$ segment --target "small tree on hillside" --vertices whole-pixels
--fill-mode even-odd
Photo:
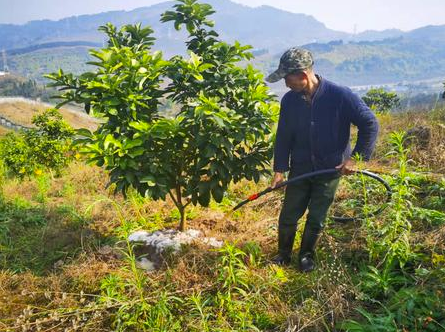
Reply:
[[[237,42],[231,45],[217,39],[218,34],[209,28],[214,24],[206,17],[214,12],[210,5],[196,3],[196,0],[180,0],[173,11],[167,11],[162,17],[163,22],[172,21],[177,31],[184,25],[190,35],[186,43],[189,57],[175,56],[168,61],[162,59],[161,52],[151,52],[153,41],[151,28],[143,28],[139,25],[127,25],[118,30],[110,24],[99,28],[109,36],[108,48],[90,52],[100,61],[90,63],[98,67],[96,71],[84,73],[78,77],[61,72],[46,76],[55,81],[52,85],[67,91],[61,95],[65,102],[73,101],[84,104],[94,114],[102,116],[107,120],[93,133],[83,130],[78,133],[82,135],[83,151],[89,155],[91,162],[106,167],[110,172],[110,183],[116,184],[116,192],[121,191],[124,195],[129,187],[135,187],[140,194],[157,199],[165,199],[168,194],[174,202],[181,215],[180,230],[185,228],[185,209],[190,203],[208,206],[212,196],[219,203],[232,180],[236,182],[244,178],[258,181],[261,175],[270,173],[269,169],[272,151],[271,127],[277,116],[278,107],[267,87],[264,83],[262,74],[251,66],[239,67],[236,62],[253,58],[247,50],[251,47],[241,45]],[[174,118],[167,118],[158,111],[162,97],[179,105],[179,111]],[[168,77],[168,84],[161,87],[161,81]]]
[[[55,172],[57,176],[69,163],[74,153],[72,149],[71,142],[74,131],[63,119],[61,114],[55,109],[49,109],[33,117],[32,122],[36,127],[17,133],[8,133],[0,142],[0,157],[9,171],[16,176],[21,178],[27,176],[40,173],[44,171]]]
[[[400,100],[396,93],[392,92],[388,92],[381,88],[374,88],[369,90],[363,98],[364,102],[374,111],[380,113],[387,113],[393,110],[400,105]]]

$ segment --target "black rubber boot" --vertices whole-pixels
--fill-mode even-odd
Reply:
[[[278,236],[278,254],[270,260],[270,263],[280,265],[290,265],[292,252],[295,236],[296,230],[296,226],[288,227],[284,227],[281,225],[279,225]]]
[[[299,255],[298,267],[301,272],[309,272],[315,269],[315,262],[313,256],[309,253],[304,254],[306,255],[300,256]]]
[[[288,259],[290,263],[290,261],[296,233],[296,226],[292,227],[293,228],[289,227],[284,228],[279,226],[278,237],[278,256],[279,256],[286,260]]]
[[[271,265],[272,264],[281,265],[289,265],[291,261],[291,257],[289,256],[284,256],[278,255],[274,257],[270,260]]]
[[[308,272],[312,271],[315,267],[314,254],[315,256],[315,249],[321,230],[312,228],[310,225],[306,224],[302,237],[299,255],[298,258],[299,267],[300,271],[304,272]]]

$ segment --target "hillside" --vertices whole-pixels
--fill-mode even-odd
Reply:
[[[444,194],[445,118],[443,111],[434,114],[412,113],[380,117],[381,132],[374,162],[367,165],[369,169],[379,171],[392,184],[395,191],[394,202],[402,188],[397,186],[398,160],[384,157],[390,147],[388,141],[390,132],[411,127],[413,123],[431,128],[433,135],[426,151],[413,146],[409,156],[415,162],[409,167],[410,175],[411,208],[409,242],[411,249],[408,262],[403,269],[395,268],[386,276],[379,270],[366,267],[377,262],[370,255],[370,250],[378,250],[370,240],[372,224],[383,228],[395,224],[390,219],[396,208],[393,204],[382,215],[350,224],[337,224],[330,221],[317,248],[318,269],[310,274],[298,273],[294,260],[289,267],[270,266],[266,261],[275,253],[277,221],[283,196],[282,191],[275,191],[233,213],[230,208],[252,193],[264,189],[271,180],[265,177],[258,183],[244,180],[231,185],[222,203],[211,202],[208,208],[191,206],[188,213],[190,228],[200,230],[206,236],[226,241],[222,248],[212,249],[199,243],[186,244],[178,255],[167,255],[161,269],[153,270],[134,258],[124,242],[130,232],[143,229],[149,231],[175,229],[179,216],[170,198],[164,202],[142,197],[132,192],[126,200],[106,189],[107,175],[104,170],[76,161],[65,171],[63,176],[52,181],[48,175],[20,182],[3,176],[0,182],[0,328],[13,331],[29,326],[28,330],[73,328],[85,331],[106,331],[138,326],[143,331],[343,331],[372,331],[376,325],[379,332],[414,331],[440,331],[444,325],[445,199]],[[346,198],[350,210],[360,192],[360,179],[343,179],[336,207]],[[295,247],[297,252],[302,230],[300,224]],[[136,247],[137,256],[145,253]],[[418,172],[425,169],[435,174]],[[367,190],[375,195],[371,185]]]
[[[367,77],[367,84],[374,84],[390,82],[411,81],[429,78],[444,77],[445,67],[445,26],[418,29],[405,34],[401,37],[371,42],[359,42],[320,44],[311,44],[303,46],[314,52],[317,57],[319,70],[329,76],[353,84],[361,84],[363,77]]]
[[[31,120],[33,116],[43,110],[52,107],[50,105],[22,98],[0,98],[0,117],[4,118],[15,124],[18,124],[27,127],[31,127],[32,125]],[[96,126],[97,120],[84,113],[70,109],[62,108],[60,111],[64,119],[74,128],[83,128],[94,129]],[[3,134],[7,131],[7,128],[1,126]]]
[[[48,171],[34,171],[26,178],[15,178],[3,164],[0,169],[0,330],[142,331],[195,332],[201,331],[338,332],[369,331],[377,332],[422,331],[441,331],[445,322],[445,109],[437,108],[433,111],[377,115],[380,127],[376,150],[372,162],[357,165],[374,172],[390,184],[392,195],[384,210],[374,214],[388,198],[388,191],[374,181],[355,175],[343,177],[316,251],[317,269],[310,273],[299,273],[296,260],[304,223],[299,222],[293,258],[289,266],[272,265],[269,260],[277,253],[277,225],[282,205],[284,190],[275,190],[233,212],[234,205],[269,187],[272,178],[266,174],[254,181],[244,177],[230,182],[217,203],[209,194],[209,205],[190,204],[185,212],[188,232],[177,232],[182,210],[176,209],[174,194],[158,200],[130,189],[125,196],[112,193],[120,184],[110,183],[121,164],[125,180],[146,166],[177,174],[166,152],[174,151],[181,166],[190,150],[191,139],[186,141],[181,138],[167,145],[168,139],[161,131],[163,125],[168,134],[178,129],[176,119],[162,119],[156,122],[131,121],[130,125],[143,129],[134,135],[107,131],[102,134],[103,142],[87,143],[90,151],[119,144],[118,150],[108,150],[105,156],[110,163],[102,168],[91,166],[79,153],[57,177]],[[209,130],[203,134],[201,154],[206,154],[209,146],[215,147]],[[401,131],[412,129],[430,134],[408,140]],[[140,178],[148,186],[158,185],[163,178],[157,175]],[[332,215],[357,217],[352,223],[336,223]],[[134,147],[153,131],[157,136],[146,146]],[[150,150],[155,142],[162,144],[158,155],[140,155]],[[22,122],[23,104],[8,112]],[[225,170],[225,164],[213,157],[206,174],[216,165]],[[201,184],[208,185],[208,177],[204,176],[191,193],[199,193]],[[115,125],[121,130],[123,123],[110,116],[108,126]],[[128,153],[129,163],[123,163],[119,157]],[[180,141],[186,142],[185,148],[175,146]],[[205,112],[209,116],[216,114],[213,108]],[[192,124],[202,125],[198,117]],[[270,159],[265,165],[269,170],[272,163]],[[245,157],[247,167],[253,162]],[[125,122],[128,113],[121,112]]]
[[[42,83],[46,82],[43,76],[45,74],[56,71],[60,68],[79,74],[89,69],[89,66],[84,63],[92,60],[91,56],[88,54],[88,50],[92,47],[82,46],[70,47],[64,46],[63,47],[47,48],[40,49],[35,51],[18,54],[9,58],[9,64],[11,72],[21,76],[36,80],[37,82]]]
[[[307,182],[271,188],[275,165],[282,169],[274,149],[283,123],[279,103],[264,83],[262,73],[240,61],[250,57],[239,44],[230,45],[201,30],[209,7],[186,0],[165,18],[187,28],[193,41],[186,46],[194,53],[165,62],[160,53],[149,53],[150,35],[138,26],[109,32],[109,48],[95,54],[97,71],[78,78],[67,72],[77,68],[70,51],[89,47],[78,40],[71,45],[60,41],[36,47],[24,46],[15,53],[23,65],[38,68],[62,61],[71,68],[50,77],[61,93],[57,100],[66,102],[61,114],[74,128],[99,128],[93,134],[87,130],[71,131],[53,110],[36,120],[38,129],[0,137],[0,331],[167,332],[436,332],[445,331],[445,105],[437,103],[426,109],[409,109],[406,103],[394,112],[384,111],[386,104],[396,104],[396,96],[377,92],[374,101],[382,106],[361,117],[350,111],[350,102],[342,97],[331,121],[310,121],[312,137],[300,140],[299,132],[281,132],[292,154],[291,172],[284,172],[283,181],[301,169]],[[354,70],[373,79],[381,74],[376,64],[359,67],[362,61],[381,61],[413,56],[415,47],[425,47],[439,59],[443,27],[430,27],[389,39],[360,42],[338,41],[310,43],[319,64],[350,73],[344,79],[354,79]],[[0,122],[28,126],[33,115],[51,105],[22,98],[0,98]],[[334,168],[308,175],[310,168],[333,167],[342,159],[337,153],[344,143],[339,132],[348,133],[351,120],[351,146],[372,156],[370,161],[344,162],[359,172],[341,176]],[[39,92],[32,78],[15,78],[0,87],[9,94],[19,91],[30,93]],[[276,68],[279,54],[256,48],[255,65],[267,72]],[[291,217],[283,219],[283,208],[295,192],[308,209],[290,208]],[[282,257],[284,265],[273,259],[282,248],[282,225],[289,227],[286,235],[291,255]],[[219,1],[217,7],[222,14],[230,15],[231,2]],[[99,117],[97,121],[70,105],[75,102]],[[295,149],[312,154],[310,166],[296,153]],[[408,66],[397,65],[415,78],[415,60]],[[314,25],[314,31],[325,32],[320,25]],[[270,7],[258,7],[258,15]],[[303,244],[310,236],[311,248]],[[307,84],[303,92],[311,92]]]

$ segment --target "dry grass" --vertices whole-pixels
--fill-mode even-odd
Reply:
[[[50,107],[49,105],[37,103],[37,102],[23,100],[15,101],[10,101],[6,100],[0,100],[0,115],[14,123],[26,126],[32,126],[31,119],[35,115]],[[60,110],[64,119],[74,128],[87,128],[91,130],[96,128],[98,121],[86,114],[69,109],[63,108]]]
[[[147,199],[138,205],[125,200],[119,195],[115,197],[105,187],[107,177],[102,169],[75,162],[66,171],[62,178],[55,179],[51,184],[47,194],[46,210],[49,223],[41,241],[45,246],[52,242],[66,243],[67,236],[79,253],[57,262],[42,275],[37,275],[31,271],[25,273],[11,274],[3,271],[0,299],[13,299],[13,303],[7,301],[0,305],[0,320],[13,319],[30,305],[41,308],[70,307],[80,304],[70,296],[63,299],[60,294],[67,293],[97,293],[102,279],[112,273],[122,274],[120,267],[124,264],[121,257],[115,251],[102,253],[102,242],[115,235],[115,231],[120,225],[118,214],[111,203],[103,198],[116,200],[122,207],[125,218],[129,221],[137,219],[138,214],[147,217],[158,212],[170,227],[177,227],[178,220],[171,217],[171,213],[174,209],[174,203],[169,199],[164,202]],[[240,213],[232,214],[226,207],[215,203],[210,208],[190,207],[195,217],[189,221],[189,228],[199,229],[207,236],[213,236],[219,239],[242,243],[253,240],[265,245],[265,252],[274,251],[275,232],[271,227],[277,222],[275,217],[278,212],[277,200],[273,198],[274,204],[270,204],[267,197],[249,206],[244,207]],[[215,271],[209,262],[217,253],[210,253],[203,247],[192,247],[182,256],[170,261],[175,288],[185,294],[190,294],[195,290],[210,289],[214,283]],[[20,199],[28,201],[35,206],[40,206],[37,201],[38,187],[34,179],[22,181],[10,180],[3,184],[3,191],[6,202]],[[242,196],[267,186],[267,182],[255,184],[246,180],[232,186],[231,191]],[[72,216],[60,213],[58,209],[67,205],[72,206],[75,211],[84,218],[85,222],[77,231],[64,227],[73,222]],[[164,279],[164,270],[150,276],[155,279]],[[50,292],[49,299],[44,296],[44,292]],[[272,193],[269,199],[279,194]],[[33,259],[41,259],[37,254]]]
[[[1,275],[0,298],[11,300],[0,305],[0,320],[10,327],[19,313],[26,311],[29,306],[48,311],[58,308],[82,308],[79,293],[92,294],[90,301],[94,301],[94,294],[98,294],[103,278],[111,274],[119,275],[125,278],[125,272],[120,268],[126,264],[116,251],[102,251],[103,245],[96,237],[112,237],[120,223],[117,212],[109,202],[105,201],[95,204],[88,214],[84,213],[91,204],[104,197],[117,200],[127,220],[131,221],[142,214],[145,218],[158,212],[170,227],[176,227],[178,222],[170,217],[175,205],[169,199],[165,202],[148,200],[136,205],[123,200],[121,196],[114,197],[104,187],[106,177],[103,170],[78,163],[73,163],[62,178],[54,180],[49,191],[47,204],[48,218],[59,223],[69,223],[69,217],[57,215],[57,208],[65,204],[71,204],[88,222],[78,230],[78,235],[62,229],[45,232],[43,244],[68,236],[78,245],[79,254],[55,263],[45,274],[39,276],[31,272],[12,274],[5,272]],[[309,327],[314,331],[322,331],[321,322],[331,321],[348,314],[348,291],[328,275],[322,275],[334,267],[322,265],[316,281],[303,278],[292,268],[288,270],[288,280],[280,283],[275,282],[268,287],[283,287],[282,295],[263,289],[261,296],[268,307],[261,309],[283,322],[282,328],[296,326],[303,331]],[[205,235],[237,243],[240,247],[245,243],[253,241],[259,244],[266,256],[274,255],[276,248],[276,226],[283,192],[277,191],[246,206],[232,214],[229,207],[213,202],[209,208],[191,207],[194,216],[189,222],[189,227],[201,230]],[[168,290],[183,297],[189,296],[197,292],[214,292],[217,278],[214,265],[217,254],[200,245],[196,245],[187,248],[183,255],[166,260],[170,276],[166,281],[165,269],[150,273],[147,288],[154,292]],[[8,181],[4,187],[5,200],[21,197],[38,204],[35,199],[38,188],[34,181]],[[259,191],[268,185],[268,180],[264,179],[258,185],[247,180],[230,186],[230,196],[236,198],[232,206],[250,193]],[[250,270],[250,278],[263,287],[274,278],[274,270],[264,267]],[[93,331],[107,328],[107,312],[95,320],[94,327],[85,331]],[[310,300],[296,298],[289,304],[284,303],[282,297],[291,298],[300,292],[310,294]],[[321,246],[329,246],[328,237],[324,237]],[[342,274],[341,283],[347,283],[347,276]],[[67,192],[67,184],[72,187],[72,193]]]
[[[439,110],[435,112],[414,112],[395,114],[394,115],[388,114],[379,116],[380,129],[375,156],[379,163],[388,166],[389,163],[385,157],[385,153],[388,152],[388,138],[390,133],[394,131],[407,130],[417,127],[425,127],[430,129],[431,133],[431,137],[427,148],[423,148],[415,143],[411,147],[411,151],[410,155],[416,166],[432,172],[441,173],[445,173],[445,114],[445,110]]]
[[[9,132],[10,132],[10,129],[8,129],[2,126],[0,126],[0,137],[3,136]]]
[[[31,271],[13,273],[6,270],[0,270],[0,329],[12,326],[19,315],[30,306],[38,310],[47,311],[57,308],[85,308],[86,303],[93,302],[100,291],[101,283],[106,276],[113,275],[129,278],[128,271],[122,269],[126,264],[115,243],[121,222],[118,213],[110,200],[116,201],[121,207],[125,219],[134,229],[152,226],[151,217],[157,215],[164,226],[172,228],[177,226],[178,220],[173,202],[168,198],[165,202],[148,199],[138,200],[124,200],[121,195],[113,196],[110,189],[104,189],[108,179],[105,171],[97,167],[87,166],[81,162],[73,162],[63,176],[51,182],[44,209],[46,218],[50,221],[43,232],[35,235],[41,236],[41,245],[47,245],[51,242],[61,244],[54,249],[67,252],[64,258],[56,260],[42,273]],[[266,307],[261,308],[279,322],[277,330],[310,331],[326,331],[326,324],[333,329],[333,323],[344,317],[350,317],[356,302],[356,290],[351,280],[355,271],[344,265],[344,261],[365,260],[364,237],[356,225],[331,225],[322,237],[319,246],[324,256],[320,260],[320,269],[309,276],[298,273],[293,266],[284,272],[285,277],[280,282],[276,276],[280,271],[263,266],[249,268],[250,281],[266,288],[258,293]],[[209,208],[189,206],[190,219],[187,227],[201,230],[205,235],[236,243],[240,246],[252,241],[258,244],[267,258],[275,253],[277,244],[277,222],[284,191],[275,191],[243,207],[234,213],[230,211],[231,207],[250,194],[260,191],[269,185],[269,179],[263,179],[257,184],[251,181],[242,181],[230,186],[227,201],[220,204],[212,202]],[[216,253],[200,245],[188,246],[180,256],[167,258],[165,269],[145,274],[148,278],[147,289],[154,294],[166,289],[179,296],[188,296],[199,291],[211,293],[216,293],[217,272],[215,268]],[[407,116],[380,117],[381,134],[376,155],[380,160],[367,165],[372,170],[390,169],[391,164],[381,162],[386,148],[384,140],[391,131],[419,124],[434,126],[433,134],[428,151],[414,150],[414,159],[425,167],[429,167],[436,172],[443,172],[444,159],[443,146],[445,132],[439,128],[439,123],[430,121],[424,114],[411,114]],[[5,201],[24,200],[35,206],[42,206],[36,199],[39,189],[35,180],[9,180],[2,184]],[[110,328],[108,312],[98,312],[96,317],[89,316],[93,325],[83,331],[105,331]],[[412,238],[443,250],[444,227],[432,237],[429,232]],[[53,324],[54,330],[63,330],[69,322]],[[36,254],[30,258],[37,260],[43,259]],[[295,249],[300,244],[298,234]],[[81,293],[90,294],[82,299]]]

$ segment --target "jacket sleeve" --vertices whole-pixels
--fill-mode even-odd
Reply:
[[[273,168],[274,172],[285,172],[289,170],[289,161],[292,144],[292,133],[290,124],[289,120],[289,116],[288,107],[286,107],[286,103],[283,98],[281,102],[280,112],[275,141],[274,150],[274,164]]]
[[[358,135],[356,144],[351,155],[358,153],[366,162],[370,159],[375,146],[379,129],[379,125],[376,116],[360,97],[348,89],[345,98],[346,105],[351,123],[358,127]]]

